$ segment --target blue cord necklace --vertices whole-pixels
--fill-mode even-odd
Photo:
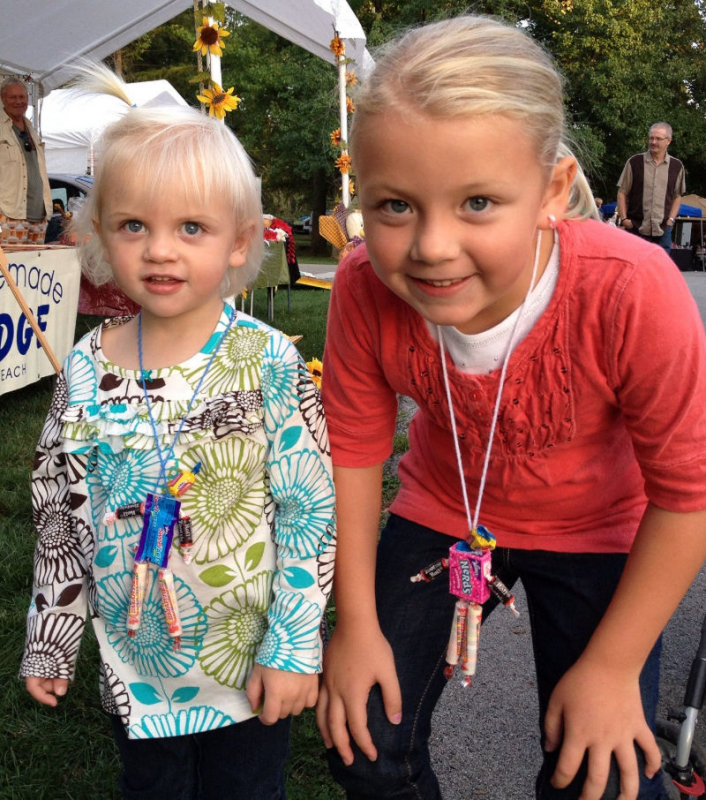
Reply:
[[[138,315],[138,330],[137,334],[139,367],[140,371],[140,380],[150,423],[155,441],[155,445],[160,462],[161,468],[156,488],[164,481],[166,488],[167,470],[169,462],[173,457],[174,450],[187,418],[200,391],[204,381],[222,344],[230,329],[235,317],[235,310],[228,305],[229,315],[227,326],[219,339],[189,401],[186,411],[181,420],[172,442],[164,456],[161,448],[147,388],[147,380],[150,372],[144,369],[143,362],[142,329],[142,311]]]
[[[229,316],[225,330],[219,338],[199,379],[171,443],[165,454],[162,450],[147,387],[149,372],[143,368],[142,313],[138,314],[138,341],[139,377],[161,469],[153,492],[148,492],[143,503],[132,503],[116,510],[111,516],[113,520],[139,515],[143,515],[143,526],[135,554],[127,620],[128,636],[135,637],[140,627],[144,600],[147,592],[149,563],[158,567],[158,581],[167,631],[172,640],[172,649],[179,650],[182,631],[174,577],[168,565],[175,525],[179,532],[180,547],[185,563],[190,561],[190,549],[193,542],[189,518],[180,516],[181,502],[179,498],[190,488],[201,465],[195,465],[192,471],[184,473],[177,470],[174,479],[169,478],[168,467],[174,455],[174,450],[185,423],[217,354],[235,319],[235,310],[227,305]],[[158,495],[161,486],[165,490]]]

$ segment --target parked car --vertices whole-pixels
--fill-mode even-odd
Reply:
[[[62,207],[60,211],[55,208],[53,214],[48,223],[46,232],[45,243],[51,243],[59,240],[65,227],[65,220],[61,211],[68,212],[73,212],[78,204],[82,202],[93,183],[93,177],[89,175],[82,175],[60,174],[48,174],[53,203],[60,201]]]
[[[312,228],[312,219],[311,215],[304,215],[299,218],[293,223],[292,227],[293,233],[307,234],[311,234]]]
[[[57,199],[61,200],[66,211],[70,211],[69,205],[71,200],[76,198],[80,201],[85,197],[88,191],[93,186],[93,176],[89,175],[76,175],[56,173],[48,174],[53,200]]]

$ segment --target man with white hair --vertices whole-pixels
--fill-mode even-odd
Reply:
[[[652,125],[649,132],[648,151],[632,156],[626,163],[618,183],[618,214],[624,228],[660,245],[669,253],[671,248],[672,230],[683,196],[686,192],[684,167],[682,162],[667,153],[667,149],[672,140],[672,128],[667,122],[659,122]]]
[[[3,108],[0,112],[0,229],[0,242],[3,246],[15,244],[43,244],[48,217],[52,214],[52,201],[44,154],[44,146],[25,115],[28,105],[28,93],[24,82],[16,77],[5,78],[0,87],[0,99]]]

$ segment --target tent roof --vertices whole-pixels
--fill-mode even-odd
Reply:
[[[93,146],[106,126],[129,111],[129,106],[117,97],[104,93],[88,93],[78,92],[74,89],[55,89],[39,102],[39,113],[42,135],[45,146],[47,168],[50,173],[81,174],[93,165]],[[188,104],[167,80],[156,80],[126,84],[126,92],[131,102],[141,107]]]
[[[87,145],[111,122],[117,120],[129,110],[125,102],[110,94],[81,93],[71,89],[57,89],[50,92],[40,103],[40,110],[42,137],[46,144],[47,149]],[[156,80],[126,84],[126,91],[131,101],[140,107],[188,104],[167,80]]]
[[[31,76],[48,91],[67,82],[73,75],[70,65],[80,57],[100,60],[194,5],[192,0],[120,0],[116,2],[98,2],[91,0],[0,0],[0,18],[5,22],[0,28],[0,71]],[[328,47],[335,30],[346,40],[348,57],[354,58],[362,72],[369,65],[370,57],[365,49],[365,35],[359,22],[345,0],[231,0],[228,5],[329,62],[335,63],[335,58]]]
[[[706,199],[695,194],[689,194],[682,197],[682,203],[700,210],[702,212],[699,216],[706,216]]]

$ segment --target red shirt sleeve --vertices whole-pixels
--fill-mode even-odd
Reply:
[[[388,293],[374,274],[367,259],[365,248],[360,246],[338,267],[333,287],[328,316],[326,342],[323,362],[322,395],[330,437],[333,463],[338,466],[363,467],[381,463],[391,455],[396,420],[397,396],[385,377],[382,356],[384,325],[389,324],[378,311],[379,293]]]

